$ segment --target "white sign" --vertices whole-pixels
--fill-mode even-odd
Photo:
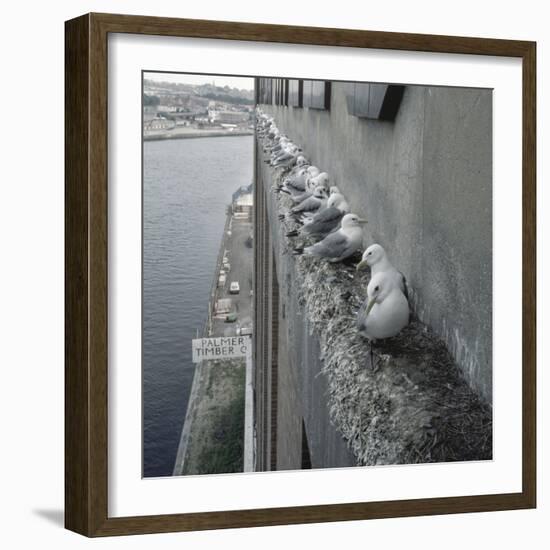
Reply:
[[[222,359],[229,359],[233,358],[246,357],[251,349],[251,338],[248,336],[231,336],[229,337],[201,338],[192,340],[192,361],[195,363],[205,360]]]

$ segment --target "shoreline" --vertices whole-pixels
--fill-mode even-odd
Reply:
[[[252,377],[252,356],[244,358],[206,360],[196,364],[192,387],[173,469],[173,475],[197,475],[252,471],[254,466],[254,447]],[[251,230],[252,219],[235,216],[230,206],[226,213],[224,232],[220,240],[219,250],[209,300],[208,316],[203,329],[203,337],[232,337],[240,323],[250,324],[252,312],[251,290],[252,248],[245,244]],[[224,322],[224,316],[216,315],[214,310],[217,299],[230,298],[232,302],[232,309],[238,316],[237,324],[229,325]],[[240,292],[234,295],[229,292],[229,280],[220,288],[218,284],[219,275],[225,256],[229,259],[232,265],[228,270],[231,279],[240,282]]]
[[[184,475],[190,437],[197,411],[200,390],[203,383],[204,371],[203,361],[196,364],[186,414],[185,416],[173,470],[173,476]],[[224,255],[227,232],[231,222],[232,214],[230,210],[226,213],[226,219],[220,243],[213,280],[209,296],[208,305],[208,315],[202,333],[202,337],[209,337],[212,330],[212,310],[214,303],[219,273],[222,265],[222,260]]]
[[[198,130],[193,132],[166,133],[152,134],[143,134],[143,141],[157,141],[179,139],[190,139],[214,137],[232,137],[253,136],[254,132],[252,131],[237,131],[233,132],[223,131],[202,131]]]

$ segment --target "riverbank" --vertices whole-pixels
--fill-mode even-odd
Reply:
[[[244,358],[221,361],[204,361],[196,365],[192,388],[173,473],[177,475],[188,475],[243,472],[246,367]],[[228,212],[213,279],[210,297],[208,319],[203,332],[203,337],[236,335],[237,326],[251,326],[252,250],[246,243],[252,229],[251,220],[235,218]],[[225,315],[215,315],[215,306],[218,299],[231,299],[231,312],[238,314],[236,323],[225,323]],[[218,280],[224,257],[229,261],[230,266],[225,284],[218,287]],[[229,294],[230,281],[237,281],[240,286],[239,294]]]
[[[144,141],[153,141],[177,139],[190,139],[214,137],[235,137],[253,135],[253,130],[236,130],[232,131],[226,130],[203,130],[186,127],[177,127],[171,130],[160,132],[152,132],[144,133],[143,137]]]

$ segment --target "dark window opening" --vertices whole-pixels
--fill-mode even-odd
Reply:
[[[311,457],[309,447],[307,434],[304,421],[302,418],[302,446],[301,469],[312,469]]]
[[[331,88],[331,82],[326,81],[304,80],[303,83],[303,106],[314,109],[326,110],[330,110]]]
[[[303,80],[288,80],[288,106],[303,108]]]
[[[348,85],[347,104],[349,114],[362,118],[387,121],[391,121],[395,120],[404,92],[405,87],[400,85],[373,84],[367,83],[352,83]]]

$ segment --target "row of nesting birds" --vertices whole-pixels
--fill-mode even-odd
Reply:
[[[300,237],[312,243],[308,247],[294,247],[294,254],[314,256],[332,263],[340,262],[362,249],[363,239],[362,225],[368,222],[351,212],[349,204],[338,187],[330,185],[329,175],[310,163],[300,148],[278,129],[272,116],[257,109],[257,134],[262,142],[264,152],[270,155],[269,164],[275,168],[281,168],[286,175],[273,190],[278,193],[284,193],[289,196],[294,206],[278,217],[282,220],[292,218],[301,228],[286,233],[288,237]],[[392,265],[384,248],[378,244],[372,244],[363,252],[361,262],[355,267],[358,271],[370,266],[371,278],[367,287],[367,298],[358,312],[357,327],[360,333],[371,341],[392,337],[398,334],[410,321],[405,276]]]

